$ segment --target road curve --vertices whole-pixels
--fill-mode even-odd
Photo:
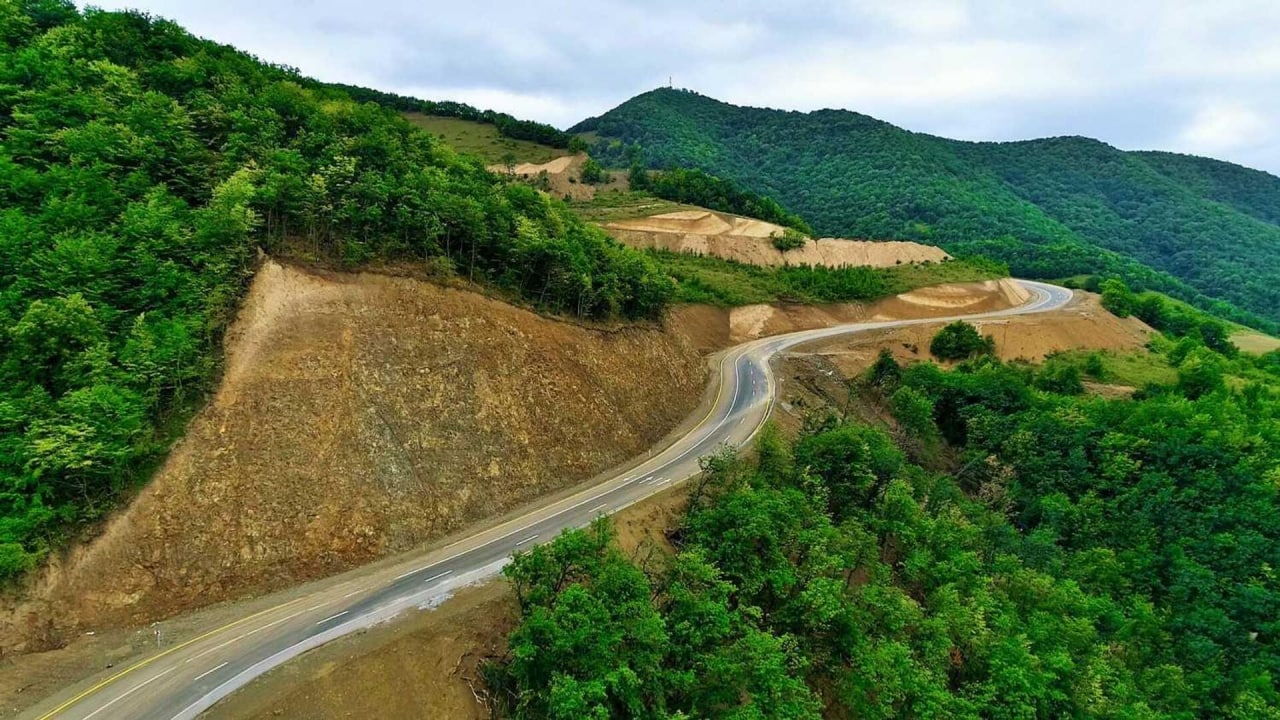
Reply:
[[[43,701],[22,716],[44,720],[182,720],[194,717],[249,681],[309,649],[391,617],[408,608],[437,603],[458,587],[497,573],[514,552],[552,539],[564,529],[583,526],[599,514],[614,512],[698,472],[698,459],[723,445],[740,446],[748,442],[767,417],[776,388],[769,360],[780,352],[809,341],[883,328],[1044,312],[1062,307],[1073,297],[1070,290],[1038,282],[1019,281],[1032,295],[1025,304],[1005,310],[962,316],[849,324],[759,339],[726,350],[720,355],[718,392],[707,415],[685,435],[628,470],[580,492],[435,551],[411,555],[392,565],[313,584],[305,593],[281,593],[291,599],[160,651],[123,669],[86,680]]]

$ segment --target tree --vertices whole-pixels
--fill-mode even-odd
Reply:
[[[945,360],[959,360],[982,354],[994,353],[994,339],[990,336],[982,337],[975,327],[963,321],[954,321],[941,329],[933,338],[930,345],[930,351],[935,357]]]
[[[580,172],[580,178],[583,183],[590,184],[600,184],[608,181],[608,176],[598,162],[591,158],[587,158],[582,165]]]

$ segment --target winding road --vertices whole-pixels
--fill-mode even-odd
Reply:
[[[964,316],[849,324],[759,339],[728,349],[719,355],[718,391],[705,416],[677,440],[601,483],[437,550],[409,554],[393,564],[382,564],[280,594],[276,604],[157,652],[127,667],[86,680],[47,699],[22,716],[44,720],[180,720],[193,718],[254,678],[312,648],[390,618],[408,608],[438,603],[456,588],[496,574],[514,552],[552,539],[564,529],[583,526],[599,515],[614,512],[698,473],[698,459],[724,445],[739,446],[747,444],[768,416],[776,389],[769,361],[780,352],[811,341],[870,330],[963,319],[979,319],[1050,311],[1064,306],[1073,297],[1070,290],[1042,283],[1018,280],[1030,293],[1030,300],[1015,308]]]

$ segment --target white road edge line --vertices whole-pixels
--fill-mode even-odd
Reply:
[[[803,343],[861,331],[863,332],[888,327],[895,327],[944,322],[957,319],[976,320],[1042,312],[1054,300],[1055,294],[1053,290],[1047,291],[1035,286],[1041,284],[1028,281],[1018,281],[1035,296],[1036,300],[1010,309],[985,313],[947,317],[925,318],[915,320],[859,323],[835,327],[816,332],[796,332],[794,337],[780,342],[776,341],[771,344],[762,344],[757,350],[767,353],[762,359],[766,361],[773,355]],[[678,442],[648,459],[655,460],[670,452],[679,452],[677,456],[666,463],[668,467],[678,462],[690,454],[701,451],[705,441],[715,436],[717,432],[731,422],[732,414],[712,419],[716,413],[713,407],[713,414],[706,419],[713,421],[713,426],[701,425],[701,433],[696,427],[693,434],[685,437],[687,447],[682,452],[676,449]],[[429,568],[433,566],[437,567],[448,561],[468,554],[478,549],[515,534],[528,531],[530,525],[510,531],[498,538],[482,539],[484,534],[458,540],[446,547],[444,551],[469,543],[473,545],[431,565],[404,574],[398,579]],[[557,509],[542,518],[546,520],[562,516],[577,508],[599,499],[614,492],[631,480],[625,480],[621,483],[569,506]],[[734,385],[742,387],[741,377],[742,369],[738,362],[747,357],[747,347],[749,343],[742,346],[736,355],[731,353],[724,356],[720,362],[721,370],[732,359],[734,366]],[[287,620],[301,613],[294,614],[248,632],[200,654],[204,655],[237,640]],[[269,660],[300,645],[306,644],[315,638],[309,638],[273,655]],[[347,622],[323,632],[323,636],[337,631],[340,635]],[[181,717],[200,705],[202,701],[197,701],[176,716]],[[170,671],[164,671],[158,675],[131,689],[130,693]],[[1063,306],[1069,301],[1074,293],[1067,289],[1066,300],[1054,308]],[[253,672],[260,662],[242,672],[241,676]],[[766,385],[771,377],[767,365],[764,370]],[[450,573],[446,572],[427,580],[426,583]],[[632,500],[624,503],[621,507],[629,506],[636,501]],[[757,378],[751,373],[752,385],[756,384]],[[754,430],[746,442],[755,436]],[[752,402],[751,407],[757,405],[760,401]],[[202,697],[210,697],[215,693],[209,693]],[[650,475],[642,484],[652,479]],[[223,684],[227,685],[236,679]],[[250,678],[257,676],[249,674]],[[101,711],[101,707],[94,714]],[[768,418],[769,412],[764,417]],[[112,703],[121,699],[117,698]]]
[[[315,625],[320,625],[330,621],[348,614],[349,610],[345,610],[324,619],[316,622]]]
[[[175,669],[172,667],[140,683],[129,690],[103,705],[93,712],[85,716],[84,720],[88,720],[100,713],[129,695],[154,681]]]
[[[213,647],[206,650],[190,658],[187,662],[190,662],[229,645],[248,636],[269,628],[305,613],[310,610],[302,610],[244,633]],[[310,609],[320,608],[323,604],[315,606]]]
[[[230,661],[226,661],[203,673],[192,680],[192,684],[193,683],[197,682],[212,673],[228,665]]]

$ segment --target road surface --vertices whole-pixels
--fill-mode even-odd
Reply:
[[[391,617],[408,608],[439,603],[455,588],[496,574],[514,552],[552,539],[564,529],[583,526],[600,514],[614,512],[698,473],[698,459],[723,445],[740,446],[748,442],[767,417],[776,390],[769,360],[780,352],[813,340],[877,329],[954,320],[959,316],[915,320],[857,323],[759,339],[725,350],[719,358],[718,393],[705,417],[674,442],[610,479],[438,550],[407,556],[402,561],[312,584],[304,592],[282,593],[288,600],[168,648],[131,665],[85,681],[42,702],[23,716],[45,720],[181,720],[192,718],[258,676],[309,649]],[[1016,308],[961,317],[975,319],[1041,312],[1060,308],[1071,299],[1072,291],[1041,283],[1020,281],[1031,293],[1031,299]]]

